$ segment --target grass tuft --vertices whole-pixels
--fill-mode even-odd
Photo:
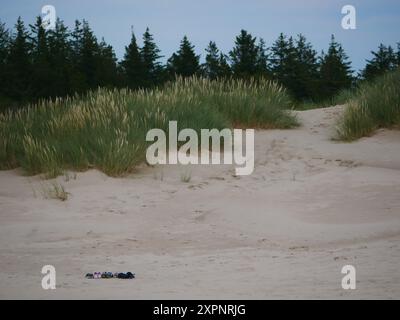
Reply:
[[[339,121],[337,131],[339,139],[349,141],[357,139],[372,134],[377,128],[390,128],[400,124],[400,70],[388,73],[372,82],[362,84],[355,95],[349,100],[347,108],[343,116]]]

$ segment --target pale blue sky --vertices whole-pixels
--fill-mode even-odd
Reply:
[[[255,36],[264,38],[269,47],[281,31],[291,36],[303,32],[318,51],[327,48],[331,34],[335,34],[344,47],[353,62],[353,68],[358,70],[364,66],[366,58],[370,58],[370,51],[382,43],[394,45],[400,41],[400,0],[249,0],[243,1],[231,0],[72,0],[0,0],[0,20],[10,27],[14,25],[17,18],[20,15],[27,24],[34,22],[34,17],[40,14],[42,6],[48,4],[55,6],[58,15],[67,25],[72,27],[75,19],[87,19],[98,38],[104,37],[114,48],[118,57],[122,57],[125,45],[129,43],[132,24],[139,39],[148,25],[163,54],[167,59],[178,47],[181,39],[185,33],[195,46],[198,53],[204,55],[204,49],[210,40],[216,41],[219,48],[226,53],[232,48],[235,37],[243,27]],[[342,30],[341,25],[341,7],[347,4],[355,6],[357,10],[357,30]]]

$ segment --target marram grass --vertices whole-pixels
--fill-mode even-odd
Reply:
[[[400,68],[396,71],[388,73],[370,83],[363,83],[354,96],[348,102],[348,106],[343,116],[338,125],[338,137],[343,140],[351,141],[369,135],[379,128],[389,128],[400,125]]]
[[[153,128],[161,128],[168,132],[168,121],[177,120],[179,129],[192,128],[198,132],[202,129],[222,129],[227,127],[290,128],[297,124],[296,119],[286,110],[291,108],[291,101],[286,91],[280,86],[273,82],[230,80],[211,81],[197,78],[187,78],[168,84],[164,88],[144,91],[98,89],[82,97],[75,97],[42,102],[15,112],[0,114],[0,169],[9,169],[21,166],[28,174],[44,174],[48,178],[57,176],[67,169],[83,171],[89,168],[96,168],[111,176],[117,176],[132,172],[137,165],[145,161],[145,152],[148,145],[145,140],[146,132]]]

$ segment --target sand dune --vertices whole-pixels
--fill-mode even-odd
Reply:
[[[143,167],[134,175],[124,178],[110,178],[95,170],[58,179],[70,194],[66,202],[42,198],[41,191],[45,182],[38,177],[25,177],[17,170],[0,172],[0,298],[36,298],[47,299],[70,298],[174,299],[203,298],[211,299],[322,298],[358,299],[363,298],[400,298],[400,131],[381,130],[375,135],[350,144],[332,141],[334,121],[344,107],[337,107],[297,112],[302,125],[299,129],[257,131],[255,139],[255,171],[251,176],[235,177],[233,166],[183,166]],[[138,277],[134,280],[85,280],[84,274],[94,271],[133,271]],[[357,268],[357,290],[346,291],[341,288],[341,267],[349,263]],[[57,290],[44,291],[41,287],[41,267],[47,264],[55,265],[57,272]],[[190,176],[190,182],[182,182],[182,175]]]

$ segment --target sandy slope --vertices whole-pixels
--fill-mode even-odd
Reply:
[[[0,298],[173,298],[345,298],[400,298],[400,132],[382,130],[372,137],[348,144],[331,141],[334,119],[341,110],[341,106],[297,113],[304,126],[294,130],[257,131],[256,136],[256,169],[252,176],[236,178],[231,167],[214,166],[143,168],[137,174],[121,179],[109,178],[96,171],[78,173],[77,179],[58,178],[70,193],[69,201],[45,200],[40,193],[42,181],[37,177],[24,177],[17,171],[0,171]],[[84,273],[95,271],[133,271],[138,275],[136,280],[85,280]],[[57,291],[44,291],[41,287],[41,267],[50,263],[57,268]],[[341,267],[352,263],[357,269],[357,290],[345,292],[341,287]],[[190,169],[191,180],[188,184],[181,181],[181,176]]]

